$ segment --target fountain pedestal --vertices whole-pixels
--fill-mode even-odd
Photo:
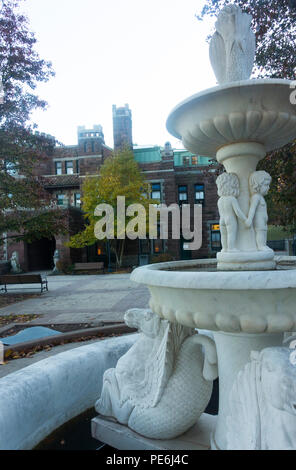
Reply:
[[[219,332],[215,332],[214,337],[217,349],[218,359],[219,381],[219,413],[215,431],[212,436],[212,449],[218,450],[227,449],[227,434],[226,429],[227,419],[230,414],[231,403],[230,398],[231,391],[235,380],[238,374],[249,361],[250,357],[252,351],[260,351],[268,347],[281,346],[283,339],[283,334],[263,334],[259,335],[241,334],[232,334]]]

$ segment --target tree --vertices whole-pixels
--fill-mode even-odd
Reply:
[[[238,0],[231,2],[224,0],[208,0],[197,17],[200,20],[208,17],[217,16],[218,12],[226,5],[230,3],[238,4],[244,12],[251,14],[253,18],[252,26],[256,36],[257,45],[255,62],[254,77],[261,78],[278,78],[295,79],[296,67],[296,56],[295,52],[296,36],[296,0],[276,0],[272,2],[265,0]],[[267,200],[269,208],[270,219],[271,223],[292,227],[296,230],[296,200],[295,196],[296,180],[296,140],[281,149],[269,153],[259,164],[258,168],[269,172],[273,179]]]
[[[109,240],[111,251],[113,251],[116,257],[117,266],[121,266],[125,245],[125,238],[120,239],[121,234],[117,223],[117,196],[125,196],[125,207],[134,204],[141,204],[146,210],[151,201],[149,198],[150,188],[149,184],[145,182],[132,152],[128,147],[116,152],[106,160],[100,169],[100,176],[86,178],[82,188],[82,208],[86,222],[85,227],[83,231],[71,237],[70,241],[67,245],[73,248],[80,248],[93,245],[97,240],[94,231],[96,223],[102,218],[94,215],[95,209],[99,204],[108,204],[114,209],[114,239]],[[125,229],[133,218],[132,216],[126,216],[125,221]]]
[[[269,210],[269,220],[276,225],[281,225],[287,228],[288,231],[296,231],[296,141],[283,148],[270,153],[260,163],[259,161],[258,169],[263,169],[269,173],[272,177],[272,182],[270,190],[266,198]]]
[[[24,240],[29,242],[39,238],[46,237],[51,238],[53,234],[65,231],[64,213],[54,207],[49,195],[43,188],[43,181],[36,170],[53,150],[55,143],[54,139],[35,133],[36,125],[29,124],[32,111],[39,108],[46,109],[46,102],[40,99],[35,92],[38,82],[46,82],[54,73],[50,63],[41,59],[35,50],[36,38],[29,28],[28,19],[19,11],[19,3],[23,0],[3,0],[0,12],[0,67],[2,83],[2,88],[0,108],[0,231],[1,235],[0,244],[6,238],[16,241]]]

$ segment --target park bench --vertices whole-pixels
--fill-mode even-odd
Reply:
[[[88,262],[86,263],[75,263],[74,267],[74,271],[103,271],[104,274],[104,262]]]
[[[48,291],[48,282],[46,278],[41,278],[43,277],[39,274],[33,274],[31,275],[0,275],[0,285],[5,286],[0,289],[2,291],[8,292],[7,291],[7,285],[16,285],[21,284],[19,285],[30,284],[40,284],[41,288],[41,294],[44,290]]]

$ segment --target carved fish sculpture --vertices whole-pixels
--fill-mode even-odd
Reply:
[[[125,322],[130,326],[138,328],[141,334],[136,342],[125,355],[120,358],[115,369],[108,369],[104,375],[102,393],[95,406],[97,411],[102,415],[114,418],[122,424],[128,425],[131,429],[146,437],[158,439],[170,439],[182,434],[195,424],[210,400],[212,389],[212,382],[217,376],[217,357],[215,345],[212,339],[204,335],[196,334],[195,330],[161,319],[150,310],[140,309],[130,309],[125,316]]]

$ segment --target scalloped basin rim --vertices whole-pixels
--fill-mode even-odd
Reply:
[[[251,80],[237,81],[218,86],[203,90],[202,91],[187,98],[174,107],[167,118],[166,125],[167,130],[175,137],[182,140],[182,136],[175,131],[173,123],[179,115],[188,105],[192,105],[192,103],[197,101],[201,98],[205,96],[209,96],[218,92],[225,90],[234,89],[242,87],[258,85],[260,86],[267,85],[273,85],[290,86],[293,82],[292,80],[280,79],[253,79]]]
[[[196,271],[184,272],[181,268],[194,268],[195,265],[199,266],[208,265],[214,267],[216,264],[216,260],[208,260],[210,259],[185,261],[167,262],[143,266],[135,269],[131,275],[131,280],[152,287],[167,287],[181,289],[214,290],[265,290],[277,289],[296,288],[296,257],[288,257],[295,262],[295,269],[266,271],[216,271],[218,272]],[[180,267],[180,271],[175,269]],[[174,271],[170,271],[173,267]]]

